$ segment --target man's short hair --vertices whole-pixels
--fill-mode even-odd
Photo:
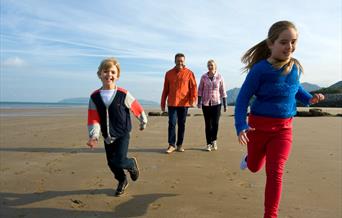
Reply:
[[[177,53],[175,56],[175,60],[179,57],[184,57],[185,59],[185,55],[182,53]]]

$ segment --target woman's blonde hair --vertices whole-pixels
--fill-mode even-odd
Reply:
[[[100,78],[100,75],[102,70],[106,70],[114,66],[117,68],[118,72],[117,78],[118,77],[119,79],[120,75],[120,67],[119,63],[117,59],[113,57],[109,57],[111,58],[107,58],[103,60],[100,64],[98,68],[97,74]]]
[[[210,59],[211,60],[208,60],[207,64],[208,66],[210,62],[211,63],[217,68],[216,62],[212,59]]]
[[[278,39],[280,33],[287,29],[292,28],[297,31],[296,27],[292,22],[288,21],[280,21],[273,24],[270,28],[268,32],[268,37],[248,50],[242,57],[241,60],[246,65],[243,69],[243,72],[248,72],[254,64],[260,61],[260,60],[270,58],[271,52],[266,42],[274,43],[276,39]],[[271,64],[277,69],[284,68],[283,74],[287,75],[295,64],[299,72],[303,72],[303,68],[299,61],[294,58],[290,58],[290,60],[278,61]]]

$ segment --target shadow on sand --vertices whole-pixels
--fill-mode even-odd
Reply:
[[[70,153],[74,154],[79,153],[105,153],[105,149],[104,148],[99,146],[99,147],[92,150],[86,147],[82,148],[63,148],[43,147],[10,147],[12,148],[6,147],[0,147],[0,152],[31,152],[56,153]],[[129,152],[148,153],[165,153],[165,149],[163,148],[136,148],[132,147],[134,148],[129,148]]]
[[[133,217],[142,216],[146,214],[149,206],[154,202],[163,197],[172,197],[177,195],[175,194],[158,193],[141,195],[133,195],[129,200],[118,205],[117,206],[113,205],[113,210],[109,212],[107,211],[98,211],[83,209],[88,206],[80,200],[77,200],[75,196],[80,195],[102,195],[113,196],[113,189],[93,189],[91,190],[61,191],[47,191],[39,193],[29,193],[21,194],[0,192],[0,198],[1,204],[0,217],[45,217],[53,218],[56,217],[106,217]],[[70,205],[70,209],[52,208],[29,207],[28,204],[44,201],[58,197],[68,196],[70,194],[70,199],[66,199]]]

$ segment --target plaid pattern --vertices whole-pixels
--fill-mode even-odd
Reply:
[[[198,96],[202,96],[202,105],[207,106],[212,105],[216,105],[221,104],[221,99],[227,97],[224,81],[223,77],[217,72],[218,73],[215,73],[212,82],[209,78],[208,73],[203,74],[201,78],[198,90]]]

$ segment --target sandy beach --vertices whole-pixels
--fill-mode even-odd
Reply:
[[[106,163],[104,148],[102,142],[93,152],[85,145],[87,138],[86,120],[87,108],[51,109],[0,109],[0,217],[29,217],[36,218],[101,217],[196,218],[252,218],[262,217],[265,176],[264,169],[256,174],[239,170],[239,162],[246,148],[238,144],[234,128],[233,109],[229,106],[229,111],[221,116],[217,152],[203,152],[205,141],[203,117],[194,114],[201,114],[201,110],[191,109],[191,116],[187,118],[184,146],[186,150],[182,153],[176,152],[169,155],[164,153],[167,146],[167,117],[150,117],[146,131],[139,131],[136,118],[132,118],[133,126],[129,155],[138,158],[141,174],[139,179],[136,183],[129,180],[130,184],[125,195],[121,197],[114,197],[114,190],[117,185]],[[292,152],[285,170],[283,192],[279,214],[280,218],[342,218],[342,117],[296,117],[294,121],[294,138]],[[331,109],[332,113],[342,113],[341,109]]]

